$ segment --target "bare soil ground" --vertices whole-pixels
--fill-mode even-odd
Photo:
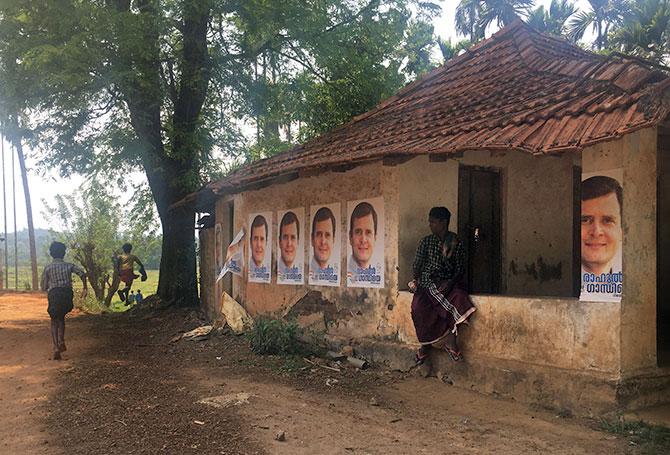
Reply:
[[[376,369],[362,370],[343,368],[338,372],[293,359],[257,356],[250,352],[244,337],[220,335],[201,342],[183,341],[170,343],[175,334],[198,326],[201,322],[193,311],[134,312],[130,314],[86,315],[75,312],[66,321],[67,350],[62,361],[51,361],[45,298],[42,294],[1,294],[0,305],[0,454],[132,454],[153,453],[182,454],[314,454],[497,453],[608,454],[648,452],[644,446],[634,445],[625,437],[598,431],[592,421],[561,417],[551,412],[473,393],[438,381]],[[225,407],[215,407],[198,402],[215,396]],[[275,440],[282,431],[286,439]]]

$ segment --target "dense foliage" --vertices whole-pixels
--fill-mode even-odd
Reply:
[[[582,42],[585,46],[604,53],[617,51],[642,57],[661,63],[667,63],[670,34],[670,2],[666,0],[588,0],[588,8],[583,10],[578,9],[574,0],[552,0],[547,8],[543,5],[535,6],[538,2],[534,0],[460,0],[456,9],[455,24],[456,30],[473,44],[482,39],[492,30],[492,26],[502,26],[519,17],[541,32],[564,37],[574,42]],[[441,46],[446,60],[453,57],[450,47]],[[583,43],[584,37],[593,35],[592,42]]]
[[[275,153],[343,122],[369,109],[432,65],[428,51],[434,42],[430,19],[440,11],[434,3],[411,0],[289,0],[281,2],[262,0],[0,0],[0,125],[38,150],[41,167],[58,169],[64,177],[72,173],[103,176],[105,181],[123,185],[127,172],[141,168],[146,175],[163,231],[159,294],[164,301],[188,305],[197,302],[193,207],[170,208],[225,167],[222,160],[259,158]],[[256,133],[249,139],[249,126]]]
[[[546,9],[532,0],[460,0],[456,10],[456,28],[466,40],[454,43],[435,39],[432,22],[440,13],[439,3],[411,0],[29,0],[0,0],[0,128],[15,141],[29,143],[42,169],[57,169],[64,177],[77,172],[104,183],[107,187],[134,188],[137,195],[132,205],[111,210],[120,214],[118,235],[128,224],[149,227],[157,214],[162,226],[159,294],[164,301],[187,305],[197,302],[193,207],[173,205],[205,183],[243,162],[272,155],[345,122],[372,107],[435,65],[432,56],[438,44],[445,61],[519,17],[543,32],[561,35],[576,42],[593,33],[594,41],[586,46],[604,52],[621,51],[664,62],[668,56],[668,0],[588,0],[589,8],[579,11],[572,0],[553,0]],[[145,172],[148,188],[127,182],[130,171]],[[143,238],[130,236],[138,246]]]

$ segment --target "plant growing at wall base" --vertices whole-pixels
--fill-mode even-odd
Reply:
[[[303,332],[300,326],[294,321],[286,321],[265,317],[261,317],[254,321],[254,327],[248,334],[251,350],[255,353],[261,355],[291,355],[302,354],[307,351],[306,347],[301,343],[300,338]]]

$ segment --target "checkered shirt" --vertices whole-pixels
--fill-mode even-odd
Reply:
[[[417,249],[416,256],[413,266],[413,272],[419,288],[427,288],[432,283],[438,284],[442,281],[447,280],[457,280],[463,275],[465,264],[465,255],[462,243],[455,233],[449,232],[446,237],[444,242],[436,235],[432,234],[423,238],[420,243]]]
[[[49,292],[52,289],[61,287],[70,288],[72,287],[72,281],[71,274],[76,274],[81,278],[85,277],[85,270],[74,264],[65,262],[61,259],[54,259],[52,263],[47,265],[44,269],[41,281],[41,286],[42,290]]]

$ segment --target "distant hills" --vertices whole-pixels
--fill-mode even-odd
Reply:
[[[51,261],[48,250],[51,242],[54,238],[54,234],[46,229],[36,229],[35,232],[37,257],[38,267],[42,267]],[[17,253],[19,266],[30,266],[30,260],[29,237],[27,228],[17,232]],[[140,258],[148,269],[158,269],[160,262],[160,240],[147,251],[143,251],[147,248],[138,248],[140,256]],[[14,253],[15,249],[13,232],[8,232],[6,241],[0,242],[0,265],[4,266],[4,254],[5,248],[7,248],[8,264],[10,268],[14,266]],[[4,233],[0,232],[0,237],[3,237]]]
[[[51,261],[48,253],[49,245],[53,238],[53,234],[49,230],[43,229],[35,229],[35,233],[36,247],[38,266],[42,266]],[[19,266],[30,266],[30,260],[29,237],[27,228],[17,232],[17,245],[16,249],[18,254],[18,262]],[[4,261],[4,253],[6,247],[7,249],[8,263],[10,267],[14,265],[14,257],[15,245],[13,232],[8,232],[6,241],[0,242],[0,261]],[[0,232],[0,237],[4,237],[4,233]]]

